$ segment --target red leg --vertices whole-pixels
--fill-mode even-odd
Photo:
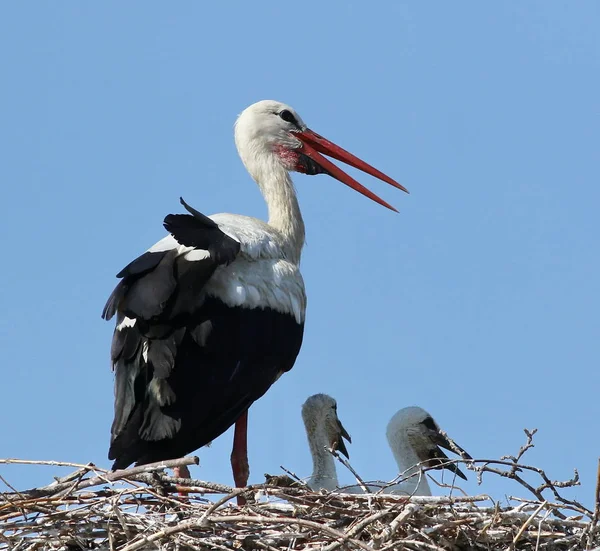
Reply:
[[[174,467],[174,476],[178,478],[191,478],[191,475],[189,470],[187,466],[183,465],[185,466],[178,467]],[[179,491],[178,495],[183,497],[187,496],[187,492],[183,492]]]
[[[247,411],[236,421],[235,427],[233,447],[231,455],[231,463],[235,485],[239,488],[247,486],[249,475],[249,468],[247,448],[247,431],[248,415]],[[246,500],[242,497],[238,495],[238,505],[244,505]]]
[[[174,473],[175,477],[180,478],[191,478],[191,475],[189,470],[187,466],[183,466],[174,468]]]

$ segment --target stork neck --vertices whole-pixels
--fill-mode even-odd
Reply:
[[[308,435],[309,444],[312,457],[313,467],[313,472],[309,481],[309,486],[315,490],[323,488],[332,490],[338,487],[338,479],[333,455],[328,451],[329,445],[328,439],[324,430],[317,428],[316,431]]]
[[[291,261],[299,264],[301,253],[305,239],[305,228],[298,202],[295,188],[288,171],[284,169],[280,162],[271,156],[262,163],[256,163],[250,171],[262,193],[268,208],[269,217],[268,224],[279,231],[284,240],[285,247]]]
[[[389,444],[391,444],[392,451],[398,465],[399,473],[404,480],[399,484],[406,493],[424,496],[432,495],[430,489],[425,472],[422,472],[419,465],[420,459],[412,447],[406,443],[397,441]]]
[[[305,228],[296,193],[291,177],[287,171],[280,169],[280,174],[273,175],[263,186],[263,193],[268,209],[269,216],[268,223],[280,232],[286,241],[293,260],[298,264],[305,239]]]

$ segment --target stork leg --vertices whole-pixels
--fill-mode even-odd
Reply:
[[[174,473],[175,477],[180,478],[191,478],[191,475],[189,470],[187,466],[183,465],[185,466],[175,467],[174,468]]]
[[[233,448],[231,455],[231,463],[235,485],[239,488],[247,486],[249,475],[249,468],[247,448],[247,435],[248,413],[247,411],[239,417],[235,424]],[[241,496],[237,496],[238,505],[245,505],[245,499]]]
[[[174,476],[178,478],[191,478],[191,475],[189,470],[187,466],[183,465],[185,466],[175,467],[174,468]],[[183,492],[181,491],[177,494],[182,497],[183,497],[187,496],[187,492]]]

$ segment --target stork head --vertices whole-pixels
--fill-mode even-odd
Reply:
[[[330,448],[335,449],[349,458],[349,454],[344,443],[344,438],[351,444],[351,437],[343,426],[337,414],[337,403],[333,398],[325,394],[315,394],[307,399],[302,408],[302,416],[305,426],[307,434],[310,441],[312,435],[319,432],[325,434]]]
[[[458,476],[466,480],[466,477],[454,463],[450,463],[448,458],[441,448],[455,452],[460,451],[463,458],[471,459],[470,455],[454,443],[454,447],[428,412],[419,407],[414,406],[401,409],[392,417],[388,424],[386,434],[390,446],[394,452],[404,456],[408,448],[412,448],[412,455],[416,455],[425,466],[440,469],[447,469],[453,472]]]
[[[271,170],[275,167],[282,167],[287,171],[295,171],[310,175],[327,174],[376,202],[392,210],[397,210],[356,181],[323,155],[327,155],[365,172],[403,191],[408,192],[403,186],[370,165],[308,128],[294,109],[287,105],[273,100],[263,100],[248,107],[240,115],[235,125],[235,140],[240,157],[253,177],[259,184],[266,176],[265,171]]]

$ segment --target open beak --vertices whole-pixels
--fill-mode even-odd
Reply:
[[[408,193],[407,189],[380,171],[318,134],[307,128],[303,131],[293,133],[302,143],[300,151],[321,167],[326,173],[372,200],[391,210],[398,212],[395,208],[363,186],[321,154],[327,155],[356,168]]]
[[[341,453],[349,459],[349,453],[346,447],[344,441],[344,437],[351,444],[351,437],[343,426],[341,422],[338,420],[339,435],[336,442],[335,442],[333,447],[339,452]]]
[[[450,443],[445,435],[438,431],[431,430],[430,433],[431,440],[438,446],[454,453],[460,451],[463,459],[472,459],[472,457],[461,447],[458,444],[454,443],[454,448]],[[466,475],[460,470],[456,464],[452,463],[448,463],[442,467],[453,472],[462,479],[467,480]],[[439,453],[444,454],[439,449]]]
[[[431,431],[431,437],[433,442],[439,446],[447,450],[455,453],[458,451],[460,451],[463,459],[473,459],[464,449],[454,442],[454,448],[450,443],[445,435],[437,431]]]

